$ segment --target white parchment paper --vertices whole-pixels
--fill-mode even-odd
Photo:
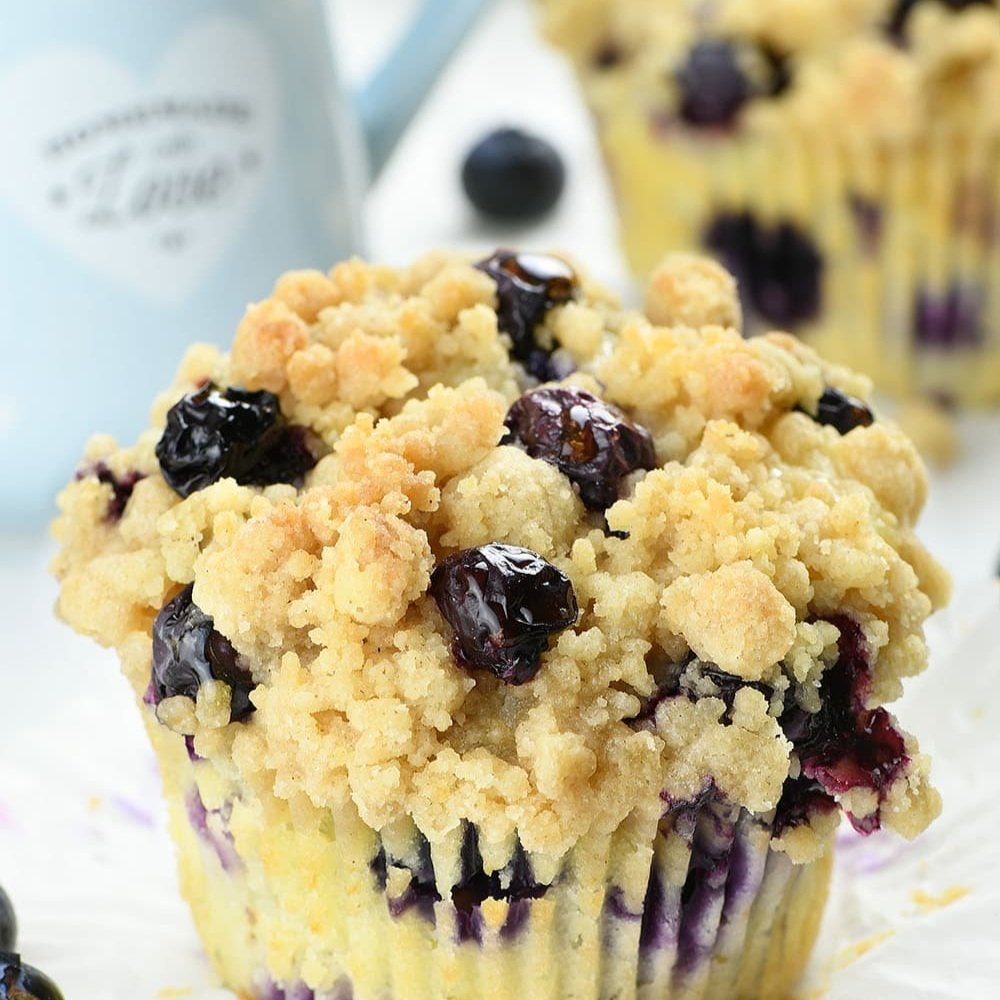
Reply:
[[[59,982],[69,1000],[231,1000],[231,993],[216,988],[177,888],[155,764],[123,680],[31,726],[0,750],[0,880],[15,901],[21,926],[20,948],[26,960],[43,968]],[[1000,1000],[1000,585],[988,584],[959,591],[951,609],[929,623],[933,667],[910,684],[896,714],[935,757],[935,779],[945,798],[945,813],[932,829],[912,844],[882,833],[866,839],[842,829],[833,892],[816,955],[800,997],[809,1000]]]

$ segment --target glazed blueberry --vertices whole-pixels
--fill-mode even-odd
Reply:
[[[531,680],[539,671],[541,654],[549,646],[549,637],[573,625],[578,618],[578,606],[571,582],[561,571],[531,550],[501,543],[492,543],[476,548],[466,549],[448,558],[436,568],[431,578],[431,592],[443,616],[455,633],[453,648],[457,661],[467,667],[486,668],[508,684],[521,684]]]
[[[887,26],[888,33],[896,40],[902,40],[909,17],[915,8],[925,0],[898,0],[890,16]],[[996,0],[937,0],[946,7],[957,12],[973,6],[996,6]]]
[[[503,128],[490,133],[478,142],[468,153],[462,168],[462,184],[468,198],[479,211],[494,218],[513,221],[526,221],[538,218],[552,209],[562,195],[565,179],[565,169],[560,155],[548,141],[515,128]]]
[[[305,429],[288,425],[281,413],[277,397],[268,391],[251,391],[231,387],[221,390],[209,384],[181,398],[168,412],[166,427],[156,447],[156,454],[165,480],[180,496],[185,497],[225,477],[233,477],[239,484],[260,486],[283,482],[297,482],[317,461],[307,445]]]
[[[684,63],[677,72],[677,81],[681,94],[680,115],[684,121],[695,126],[722,126],[730,124],[743,106],[753,95],[752,84],[740,64],[738,48],[731,42],[719,38],[699,41],[690,50]]]
[[[0,886],[0,952],[10,952],[15,948],[17,936],[17,924],[16,917],[12,902],[4,890]]]
[[[535,338],[535,330],[550,309],[571,300],[576,295],[577,285],[575,273],[565,262],[552,256],[537,254],[520,254],[506,250],[497,250],[495,255],[475,265],[496,281],[498,302],[497,315],[499,329],[511,338],[514,357],[521,362],[529,373],[543,381],[562,376],[555,369],[551,351],[541,347]]]
[[[22,962],[17,954],[0,951],[0,1000],[64,1000],[61,992],[52,980],[42,972]]]
[[[780,327],[794,327],[815,318],[820,313],[821,297],[822,257],[811,239],[794,225],[786,220],[768,228],[758,223],[749,212],[719,215],[709,226],[704,237],[705,244],[737,278],[741,294],[750,310],[767,323]]]
[[[513,404],[505,419],[507,433],[500,443],[520,445],[531,457],[541,459],[555,466],[578,488],[581,499],[588,508],[603,511],[618,499],[622,480],[637,469],[653,469],[657,464],[651,436],[646,429],[633,422],[619,409],[582,390],[573,388],[542,387],[525,394]]]
[[[833,387],[827,387],[817,402],[817,411],[814,418],[819,424],[832,426],[842,435],[846,434],[858,427],[870,426],[874,421],[874,415],[870,408],[861,400]]]
[[[816,781],[828,795],[838,795],[858,787],[870,789],[881,799],[894,778],[909,761],[902,734],[896,729],[890,716],[883,708],[868,709],[864,706],[871,686],[871,675],[866,644],[860,626],[845,615],[830,619],[840,630],[837,661],[824,672],[820,690],[821,709],[809,714],[794,704],[786,709],[780,720],[783,731],[797,752],[804,777]],[[863,821],[849,816],[857,831],[867,834],[878,828],[880,820],[877,812]]]
[[[112,497],[107,508],[106,521],[114,523],[120,520],[123,515],[136,483],[145,478],[144,474],[134,471],[129,472],[118,478],[104,462],[98,462],[93,465],[80,470],[75,479],[80,480],[93,476],[100,482],[110,486],[112,490]]]
[[[231,721],[243,721],[255,710],[249,696],[255,685],[250,673],[241,662],[239,655],[227,638],[213,628],[213,620],[192,602],[193,585],[188,585],[161,609],[153,625],[152,675],[154,704],[172,696],[184,696],[195,700],[201,684],[213,679],[226,683],[231,689]]]

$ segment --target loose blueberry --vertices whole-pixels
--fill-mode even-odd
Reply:
[[[833,387],[827,387],[817,402],[817,411],[813,418],[820,424],[832,426],[843,436],[855,428],[870,426],[874,421],[874,415],[870,408],[861,400]]]
[[[12,952],[16,945],[17,935],[17,924],[16,917],[12,902],[4,890],[0,886],[0,952]]]
[[[743,106],[753,95],[752,84],[740,64],[738,50],[734,44],[725,39],[700,40],[690,50],[684,63],[677,72],[677,82],[681,93],[680,115],[686,123],[696,126],[722,126],[730,124]]]
[[[82,469],[76,475],[77,480],[93,477],[97,478],[99,482],[110,486],[112,490],[112,497],[108,506],[105,520],[111,523],[115,523],[121,519],[136,484],[145,478],[144,474],[134,471],[129,472],[118,478],[104,462],[98,462],[93,465]]]
[[[478,142],[468,153],[462,168],[462,183],[466,194],[474,206],[484,214],[501,220],[524,221],[536,219],[552,209],[562,195],[565,179],[565,169],[559,153],[548,141],[515,128],[503,128],[490,133]]]
[[[214,629],[213,619],[194,604],[192,599],[193,585],[188,585],[161,609],[153,625],[152,677],[155,704],[168,697],[181,696],[195,699],[202,684],[210,680],[219,680],[231,688],[231,721],[243,721],[255,710],[249,696],[255,685],[252,676],[242,663],[239,655],[227,638]]]
[[[561,571],[537,554],[525,548],[499,543],[492,543],[476,548],[466,549],[448,558],[435,569],[431,579],[431,592],[443,616],[454,631],[454,654],[461,665],[488,669],[504,682],[517,685],[530,681],[539,671],[541,653],[549,647],[549,637],[573,625],[578,618],[578,606],[571,582]]]
[[[934,293],[922,288],[918,294],[915,308],[914,333],[916,342],[923,346],[938,348],[966,347],[978,345],[984,337],[983,297],[977,288],[955,284],[942,293]]]
[[[837,661],[824,672],[820,690],[821,709],[809,714],[794,704],[785,710],[780,721],[783,730],[798,754],[804,778],[815,780],[828,795],[838,795],[859,787],[873,790],[881,802],[894,778],[909,762],[902,734],[896,729],[890,716],[883,708],[867,709],[865,704],[871,685],[871,672],[866,644],[860,626],[845,615],[830,619],[840,630]],[[878,810],[863,820],[848,816],[858,831],[867,834],[879,827],[880,817]]]
[[[890,15],[886,30],[891,37],[902,42],[909,18],[913,11],[924,0],[898,0]],[[996,6],[996,0],[937,0],[949,9],[957,12],[973,6]]]
[[[651,435],[646,429],[633,422],[619,409],[582,390],[573,388],[542,387],[525,394],[512,405],[505,419],[507,433],[500,443],[520,445],[531,457],[541,459],[555,466],[576,486],[585,505],[591,509],[604,510],[618,500],[622,480],[637,469],[653,469],[657,464]]]
[[[61,992],[52,980],[42,972],[22,962],[17,954],[0,951],[0,1000],[64,1000]]]
[[[521,254],[506,250],[499,250],[491,257],[478,263],[477,267],[496,281],[498,302],[497,315],[499,329],[511,338],[514,357],[519,360],[530,374],[543,381],[562,376],[553,369],[552,351],[541,347],[536,340],[535,331],[550,309],[571,300],[577,292],[576,275],[567,263],[555,257],[538,254]]]
[[[281,413],[277,397],[268,391],[250,391],[231,387],[221,390],[209,384],[183,397],[168,411],[166,427],[156,447],[156,454],[165,480],[180,496],[185,497],[225,477],[231,477],[243,485],[266,485],[282,482],[298,482],[317,460],[307,445],[305,429],[288,425]]]
[[[748,310],[766,322],[781,327],[793,327],[818,317],[821,301],[822,258],[813,241],[788,220],[769,227],[759,224],[749,212],[718,215],[705,232],[704,243],[736,277]]]

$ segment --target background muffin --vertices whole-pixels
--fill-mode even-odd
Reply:
[[[548,0],[544,4],[548,37],[571,54],[595,119],[618,201],[623,241],[633,269],[646,275],[665,251],[700,247],[718,256],[738,277],[750,331],[777,328],[802,334],[827,355],[870,373],[880,388],[974,403],[1000,402],[1000,117],[995,96],[1000,90],[1000,13],[990,0],[757,0],[725,0],[709,5],[687,0]]]

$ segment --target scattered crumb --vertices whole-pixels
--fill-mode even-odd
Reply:
[[[911,898],[921,912],[927,913],[944,908],[971,894],[971,888],[964,886],[954,885],[937,894],[928,893],[919,889],[914,891]]]
[[[869,952],[873,950],[894,936],[896,932],[890,929],[886,929],[845,947],[838,952],[834,962],[836,969],[843,969],[857,961]]]

